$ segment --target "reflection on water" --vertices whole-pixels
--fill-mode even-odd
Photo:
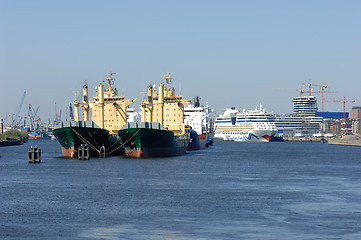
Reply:
[[[192,238],[187,238],[179,237],[180,233],[178,232],[166,230],[162,230],[152,229],[154,230],[137,229],[136,226],[130,225],[122,225],[118,226],[109,228],[96,228],[88,230],[80,234],[80,237],[99,239],[108,239],[112,240],[125,239],[154,240],[152,239],[163,240],[177,240],[194,239]]]

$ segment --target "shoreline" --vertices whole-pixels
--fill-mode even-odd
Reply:
[[[23,145],[22,144],[24,143],[20,140],[8,140],[4,141],[0,141],[0,147],[9,146]]]

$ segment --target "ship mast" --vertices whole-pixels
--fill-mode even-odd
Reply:
[[[167,97],[170,97],[169,85],[170,81],[174,78],[172,78],[170,73],[168,71],[167,73],[164,77],[163,75],[163,78],[161,79],[166,80],[166,89],[165,94],[166,92],[165,96]]]
[[[113,73],[109,71],[108,76],[104,79],[108,81],[108,89],[107,87],[106,91],[109,92],[112,90],[111,84],[112,85],[111,81],[114,80],[112,77],[113,74],[117,74],[115,73]]]

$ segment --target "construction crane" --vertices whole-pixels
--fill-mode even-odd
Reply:
[[[350,101],[346,101],[346,99],[344,95],[343,100],[338,100],[332,99],[334,100],[329,100],[327,101],[326,99],[326,102],[342,102],[343,104],[343,119],[345,123],[346,121],[346,114],[345,114],[346,112],[345,107],[346,109],[345,105],[346,107],[346,103],[353,103],[356,101],[354,100]]]
[[[323,113],[324,111],[324,104],[325,100],[324,95],[326,93],[337,93],[337,91],[325,91],[326,88],[328,88],[328,86],[324,84],[328,83],[330,82],[315,82],[311,83],[310,79],[308,84],[303,83],[302,85],[308,85],[309,95],[310,97],[312,93],[321,93],[322,111]],[[312,91],[312,85],[320,87],[321,90],[319,91]]]
[[[18,125],[19,125],[21,121],[21,120],[22,119],[18,120],[21,109],[26,95],[26,91],[24,91],[23,95],[20,102],[19,106],[16,113],[15,117],[12,122],[12,128],[15,128],[17,124]]]
[[[293,88],[272,88],[272,90],[287,90],[298,91],[300,94],[300,96],[303,96],[303,94],[308,92],[310,90],[302,88],[302,84],[299,89]]]
[[[327,93],[337,93],[337,91],[325,91],[325,89],[329,87],[324,84],[328,83],[329,82],[311,82],[310,79],[308,83],[302,83],[299,89],[283,88],[273,88],[273,90],[295,90],[299,92],[302,97],[304,93],[308,93],[309,97],[310,96],[314,93],[321,93],[322,97],[321,96],[322,108],[322,112],[324,112],[324,102],[326,102],[324,98],[324,94]],[[312,85],[320,87],[322,89],[319,91],[315,91],[312,89]],[[305,84],[307,87],[308,88],[304,88]]]

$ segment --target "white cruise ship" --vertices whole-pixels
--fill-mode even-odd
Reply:
[[[273,113],[269,112],[262,108],[262,104],[261,106],[255,108],[255,110],[249,110],[243,109],[243,112],[241,112],[237,109],[233,107],[225,109],[223,113],[216,118],[215,125],[215,138],[220,138],[225,140],[242,141],[263,142],[267,142],[277,133],[277,129],[274,121],[275,117]]]

